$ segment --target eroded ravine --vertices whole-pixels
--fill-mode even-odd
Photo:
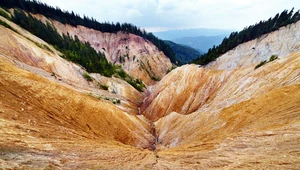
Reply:
[[[199,125],[200,122],[205,124],[205,120],[210,119],[215,120],[217,125],[219,115],[225,109],[236,105],[237,104],[250,101],[274,90],[283,88],[287,86],[296,85],[300,83],[299,74],[299,41],[300,36],[297,30],[300,26],[300,22],[279,30],[267,35],[261,39],[248,42],[239,46],[229,53],[241,52],[238,57],[226,54],[225,57],[220,57],[219,61],[227,59],[223,62],[217,61],[204,68],[194,65],[186,65],[172,71],[159,82],[148,91],[149,95],[144,99],[141,108],[142,114],[154,123],[159,137],[159,145],[155,147],[161,149],[179,147],[194,139],[198,132],[194,129],[207,129]],[[260,60],[268,60],[271,54],[278,54],[280,59],[268,63],[261,68],[255,70],[255,67]],[[290,45],[291,49],[285,49],[286,46],[277,46],[276,44],[281,43],[272,39],[282,37],[282,41],[288,41]],[[217,129],[229,124],[225,121],[216,126]],[[272,48],[264,49],[265,45],[269,43],[270,40],[273,44]],[[255,52],[249,56],[249,49]],[[241,67],[232,67],[239,65]],[[257,53],[260,55],[253,55]],[[249,47],[256,46],[254,48]]]
[[[130,86],[117,80],[109,80],[99,76],[98,80],[104,82],[111,82],[118,93],[111,96],[122,95],[121,105],[116,105],[110,102],[90,96],[85,93],[93,88],[82,76],[80,68],[60,58],[56,55],[39,48],[27,39],[18,34],[9,31],[1,26],[0,59],[0,90],[1,94],[0,107],[0,163],[1,167],[11,169],[41,169],[45,168],[78,169],[94,168],[99,169],[218,169],[240,169],[244,168],[257,169],[299,169],[300,114],[300,64],[300,52],[290,52],[284,56],[257,69],[253,69],[259,61],[250,59],[244,67],[231,68],[231,60],[227,58],[228,69],[221,69],[205,68],[194,65],[186,65],[173,70],[159,82],[147,90],[146,95],[141,95]],[[54,68],[60,73],[62,83],[44,72]],[[26,71],[20,66],[20,62],[31,64],[36,68],[35,72]],[[295,41],[292,50],[300,50],[299,41]],[[107,95],[110,92],[103,92],[98,89],[92,92]],[[285,36],[280,33],[272,36]],[[140,109],[137,107],[144,101]],[[247,44],[245,51],[251,45]],[[127,104],[127,99],[133,102]]]

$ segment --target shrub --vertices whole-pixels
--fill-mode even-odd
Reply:
[[[102,84],[99,85],[100,89],[107,90],[108,90],[109,86],[105,85],[100,85]]]
[[[128,83],[136,89],[141,92],[145,91],[144,90],[143,88],[145,88],[145,86],[141,80],[139,79],[135,79],[126,73],[123,69],[117,68],[116,71],[117,75],[116,73],[115,76],[120,78],[127,82]]]
[[[120,104],[121,103],[120,99],[114,99],[113,97],[112,102],[114,104]]]
[[[17,31],[5,22],[1,20],[0,21],[0,25],[1,25],[15,32],[17,32]]]
[[[121,102],[121,100],[119,99],[114,98],[101,95],[97,96],[93,96],[100,100],[106,100],[112,102],[114,104],[120,104]]]
[[[83,76],[87,81],[93,81],[93,79],[88,73],[84,73]]]
[[[272,55],[269,60],[269,62],[273,61],[277,59],[278,59],[278,55]]]
[[[256,69],[269,62],[271,62],[277,59],[278,59],[278,55],[272,55],[269,59],[269,61],[263,60],[265,61],[260,62],[259,64],[255,66],[255,70]]]
[[[11,18],[6,12],[1,9],[0,10],[0,15],[9,20],[11,20]]]
[[[151,79],[155,81],[160,81],[160,78],[155,76],[152,76]]]
[[[53,72],[52,72],[51,76],[54,76],[52,77],[57,78],[56,74]]]
[[[267,63],[267,61],[265,60],[259,63],[259,64],[255,66],[255,70],[256,69]]]
[[[167,74],[176,68],[175,64],[174,66],[173,64],[172,67],[167,70]]]

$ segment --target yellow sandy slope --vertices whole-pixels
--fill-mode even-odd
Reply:
[[[78,66],[60,58],[56,50],[50,51],[40,48],[37,44],[51,46],[10,22],[18,30],[18,34],[0,26],[0,169],[300,169],[300,54],[298,50],[297,41],[293,42],[294,47],[292,53],[284,47],[280,58],[257,69],[253,69],[260,58],[256,56],[237,60],[240,64],[233,67],[229,56],[220,67],[213,68],[213,66],[205,68],[194,65],[186,65],[172,71],[157,84],[149,88],[143,95],[126,83],[116,79],[104,78],[99,75],[93,75],[100,83],[108,83],[116,92],[100,90],[82,77],[83,69]],[[87,94],[89,91],[123,99],[120,105],[115,105],[110,102],[98,99]],[[297,28],[293,25],[291,35],[298,35]],[[54,70],[57,74],[59,80],[50,75]],[[141,108],[137,107],[143,102]]]

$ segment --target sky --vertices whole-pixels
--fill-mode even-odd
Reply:
[[[84,15],[95,18],[98,22],[110,22],[131,23],[150,32],[195,28],[206,28],[240,30],[247,26],[252,25],[261,20],[266,20],[272,17],[286,9],[289,10],[295,7],[295,11],[300,10],[300,0],[40,0],[43,2],[54,7],[58,7],[64,10],[72,11],[82,16]]]

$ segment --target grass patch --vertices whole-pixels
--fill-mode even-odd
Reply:
[[[8,12],[6,12],[2,9],[0,9],[0,15],[7,19],[11,21],[11,17],[6,13]]]
[[[0,21],[0,25],[1,25],[17,33],[19,32],[13,28],[5,22],[1,20]]]
[[[103,90],[108,90],[109,88],[109,86],[100,84],[98,83],[99,88]]]
[[[90,82],[94,80],[93,79],[88,73],[84,73],[83,76],[86,80]]]
[[[268,61],[266,60],[265,60],[261,62],[257,65],[255,66],[255,70],[256,69],[264,65],[277,59],[278,59],[278,55],[271,55],[271,56]]]
[[[114,98],[105,96],[103,95],[97,95],[99,96],[95,95],[94,96],[91,92],[89,93],[88,94],[88,95],[96,98],[100,100],[105,100],[109,101],[114,104],[121,104],[121,100],[119,99]]]
[[[53,53],[54,52],[50,49],[51,48],[46,45],[42,44],[41,44],[34,42],[37,46],[48,51]]]
[[[53,72],[52,72],[51,76],[54,76],[52,77],[57,78],[56,74]]]
[[[259,64],[255,66],[255,70],[256,69],[262,66],[268,62],[265,60],[259,63]]]
[[[271,62],[277,59],[278,59],[278,55],[272,55],[269,60],[269,62]]]
[[[173,64],[172,67],[167,70],[167,74],[176,68],[175,64],[174,66]]]
[[[116,73],[118,74],[115,74],[115,76],[121,79],[122,79],[128,83],[136,89],[141,92],[143,92],[145,87],[145,86],[141,80],[139,79],[135,79],[126,73],[123,69],[119,68],[116,68]]]
[[[160,81],[160,78],[155,76],[152,76],[151,79],[155,81]]]
[[[51,48],[46,45],[35,42],[32,40],[28,38],[26,38],[35,44],[40,48],[48,51],[52,53],[53,53],[53,50],[49,49]]]

